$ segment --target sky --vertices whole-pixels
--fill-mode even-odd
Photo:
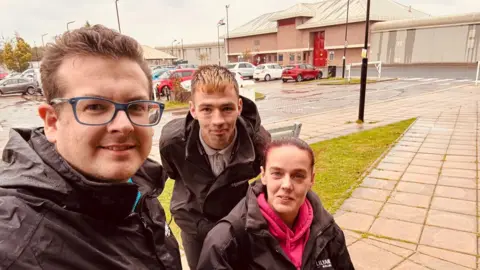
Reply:
[[[173,40],[183,40],[184,44],[203,42],[215,42],[217,38],[217,22],[221,19],[226,17],[225,5],[229,4],[229,25],[231,30],[244,24],[262,14],[282,10],[299,3],[318,2],[318,0],[194,0],[118,0],[118,8],[122,33],[132,36],[142,44],[152,46],[171,46]],[[87,20],[92,24],[102,24],[108,27],[118,29],[115,4],[115,0],[0,0],[0,37],[11,38],[16,31],[31,45],[42,45],[42,34],[47,34],[44,38],[45,43],[53,40],[54,36],[63,33],[67,28],[67,22],[74,21],[68,28],[73,29],[83,26]],[[480,12],[480,0],[396,0],[402,4],[407,5],[433,15],[444,15],[473,12]],[[220,27],[220,34],[224,33],[226,27]]]

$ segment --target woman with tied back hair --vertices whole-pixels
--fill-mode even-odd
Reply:
[[[311,189],[314,182],[314,153],[308,144],[298,138],[284,138],[270,143],[266,148],[264,164],[261,168],[261,179],[251,184],[244,199],[223,219],[211,230],[204,241],[198,269],[273,269],[277,270],[286,269],[354,269],[347,248],[343,232],[322,205],[319,198]]]

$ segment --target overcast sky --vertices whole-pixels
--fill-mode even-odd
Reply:
[[[231,30],[262,14],[281,10],[301,2],[319,2],[310,0],[180,0],[119,0],[118,5],[122,32],[133,37],[143,44],[153,46],[169,46],[174,39],[183,39],[184,44],[217,40],[217,22],[225,16],[225,5],[230,3],[229,14],[229,22]],[[13,37],[16,30],[28,42],[33,46],[34,42],[41,46],[41,35],[46,33],[45,42],[52,40],[53,36],[66,31],[66,22],[71,21],[77,21],[69,25],[70,29],[81,27],[87,20],[92,24],[102,24],[112,28],[117,28],[117,22],[115,6],[115,0],[0,0],[0,34],[6,37]],[[480,12],[480,0],[397,0],[397,2],[407,5],[433,15],[441,15],[472,12]]]

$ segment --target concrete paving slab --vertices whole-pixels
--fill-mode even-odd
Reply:
[[[402,205],[388,203],[383,206],[382,210],[378,216],[381,217],[416,223],[423,224],[427,213],[427,209]]]
[[[421,239],[420,244],[454,251],[467,253],[473,255],[477,255],[477,238],[476,234],[464,232],[448,229],[430,226],[426,225],[423,231]]]
[[[420,237],[423,225],[414,223],[397,220],[380,217],[375,220],[370,230],[371,233],[396,239],[404,240],[416,243],[418,242]]]
[[[469,215],[476,216],[477,209],[475,208],[477,207],[475,202],[469,201],[439,197],[434,196],[431,203],[431,208],[433,209],[440,210],[457,213]]]

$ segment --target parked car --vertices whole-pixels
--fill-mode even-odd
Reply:
[[[230,63],[225,66],[231,71],[235,72],[239,72],[244,78],[246,77],[253,78],[254,74],[255,66],[250,63],[246,62],[239,62],[235,63]]]
[[[0,80],[4,79],[9,76],[9,73],[3,70],[0,70]]]
[[[246,86],[250,85],[254,85],[254,82],[250,80],[244,80],[244,77],[238,72],[230,72],[234,75],[239,87],[239,88],[243,88]],[[185,81],[181,83],[182,87],[188,91],[191,91],[191,80],[185,80]]]
[[[152,81],[157,81],[162,74],[170,70],[173,70],[169,68],[162,68],[160,69],[156,69],[152,71]]]
[[[21,73],[16,72],[12,72],[10,73],[5,77],[2,79],[6,79],[20,77],[21,75]]]
[[[290,65],[286,66],[282,73],[282,80],[283,82],[287,82],[289,80],[294,80],[298,82],[300,82],[304,80],[321,79],[323,76],[323,72],[320,70],[308,64],[296,64],[294,65]]]
[[[40,73],[40,70],[37,68],[32,68],[25,70],[21,75],[21,77],[26,78],[37,79]]]
[[[182,82],[187,80],[191,80],[193,78],[193,74],[195,71],[195,69],[181,69],[177,70],[170,70],[164,73],[159,77],[159,81],[156,85],[156,89],[158,94],[163,96],[163,95],[167,94],[173,89],[173,85],[174,79],[178,78]]]
[[[177,69],[197,69],[198,67],[198,65],[194,64],[180,64],[175,67]]]
[[[9,79],[5,79],[0,81],[0,95],[7,94],[19,93],[33,95],[38,91],[38,85],[36,81],[25,78],[11,78]]]
[[[282,78],[282,73],[283,69],[279,64],[275,63],[268,63],[266,64],[262,64],[256,67],[255,69],[253,78],[257,81],[262,80],[269,81],[273,79],[278,79]]]

